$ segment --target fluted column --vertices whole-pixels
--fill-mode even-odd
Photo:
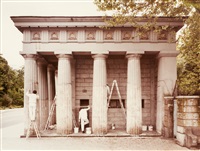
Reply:
[[[48,103],[48,91],[47,74],[47,63],[41,56],[40,59],[39,57],[37,61],[38,67],[38,92],[40,97],[39,102],[39,119],[37,121],[38,124],[40,129],[43,130],[45,126],[48,116],[48,110],[49,112]]]
[[[37,66],[36,61],[37,55],[31,54],[23,54],[24,59],[25,57],[25,62],[24,79],[24,117],[25,115],[24,122],[24,134],[25,136],[29,125],[29,113],[28,108],[29,104],[28,97],[25,95],[28,90],[34,91],[32,90],[37,90],[37,83],[38,85],[37,76]]]
[[[127,86],[127,122],[126,127],[127,133],[135,135],[139,135],[141,133],[142,123],[142,117],[141,98],[141,76],[140,59],[141,55],[135,54],[129,54],[128,56],[127,54],[128,61]]]
[[[93,86],[92,113],[92,130],[94,134],[102,135],[103,134],[107,133],[107,91],[106,86],[107,80],[106,65],[106,61],[107,55],[99,54],[93,56],[94,60],[93,69]]]
[[[175,85],[177,77],[177,71],[176,60],[177,52],[171,54],[160,52],[160,54],[158,56],[158,70],[157,95],[157,105],[156,124],[156,128],[157,132],[162,133],[163,124],[164,118],[164,96],[171,96],[173,92]]]
[[[59,54],[61,55],[57,55],[58,59],[58,81],[57,94],[56,111],[57,129],[57,133],[62,134],[68,134],[72,133],[72,92],[71,73],[71,55]]]
[[[48,88],[48,109],[50,113],[51,107],[52,105],[54,100],[55,94],[55,70],[53,65],[51,64],[49,64],[47,68],[47,72]],[[52,125],[53,123],[54,125],[55,121],[54,119],[55,113],[51,122]]]

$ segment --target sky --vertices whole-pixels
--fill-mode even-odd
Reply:
[[[18,53],[23,50],[23,43],[22,45],[23,36],[21,32],[15,27],[13,22],[10,17],[11,16],[99,16],[104,15],[104,13],[98,11],[96,6],[93,2],[93,0],[39,0],[0,0],[1,2],[1,18],[0,25],[1,33],[0,54],[7,60],[9,65],[13,68],[15,69],[19,69],[24,66],[24,58]]]

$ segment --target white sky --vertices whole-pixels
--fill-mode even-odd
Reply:
[[[9,65],[15,69],[17,69],[21,68],[24,64],[24,58],[18,53],[23,50],[22,49],[22,42],[23,38],[22,34],[14,25],[14,24],[10,18],[10,16],[98,16],[105,15],[101,12],[97,11],[97,7],[93,4],[93,0],[72,0],[74,1],[66,0],[1,0],[1,45],[0,43],[1,48],[0,50],[3,55],[3,57],[7,60]]]

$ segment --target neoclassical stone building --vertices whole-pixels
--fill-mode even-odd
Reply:
[[[106,134],[110,129],[111,124],[114,123],[117,129],[121,129],[130,134],[137,135],[141,133],[142,125],[153,125],[155,130],[161,134],[163,130],[163,122],[165,118],[164,101],[164,96],[172,94],[177,76],[176,65],[176,57],[178,53],[176,50],[175,34],[183,25],[182,21],[172,18],[158,18],[157,25],[167,25],[174,27],[174,31],[158,33],[151,31],[139,37],[135,29],[129,25],[121,27],[113,27],[108,30],[99,27],[105,24],[101,16],[89,16],[79,17],[69,16],[65,17],[21,16],[13,16],[11,18],[20,32],[23,34],[23,50],[19,53],[25,58],[25,70],[24,91],[37,89],[41,100],[38,101],[37,122],[40,130],[44,129],[45,124],[49,114],[50,109],[54,96],[57,95],[56,113],[53,122],[57,124],[57,134],[69,134],[73,132],[73,119],[78,120],[78,111],[81,106],[91,105],[89,115],[90,125],[94,134]],[[119,105],[117,92],[114,90],[109,109],[107,106],[107,93],[106,84],[112,85],[113,80],[117,80],[119,88],[126,111],[126,117],[124,117]],[[29,120],[28,113],[28,98],[24,96],[25,122],[25,135],[27,129]],[[146,20],[140,20],[142,25]]]

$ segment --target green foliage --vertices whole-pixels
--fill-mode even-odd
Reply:
[[[180,53],[178,57],[178,90],[180,94],[187,95],[192,95],[194,94],[199,95],[200,93],[200,14],[196,12],[192,14],[192,16],[186,21],[187,26],[184,30],[179,40],[178,47],[180,51]]]
[[[94,0],[94,2],[100,10],[105,12],[105,22],[107,23],[106,27],[112,27],[114,26],[128,24],[134,26],[139,32],[141,29],[145,32],[152,29],[157,32],[164,30],[173,30],[168,27],[161,27],[156,25],[156,19],[163,16],[173,18],[182,19],[185,21],[187,26],[183,32],[178,42],[178,47],[180,51],[180,55],[178,57],[178,88],[179,94],[184,95],[189,95],[200,94],[200,0]],[[140,25],[138,21],[143,20],[147,21],[146,24]],[[113,14],[112,17],[107,17],[106,12],[110,12]],[[183,16],[188,16],[186,18]]]
[[[12,69],[4,58],[0,56],[0,105],[3,106],[18,105],[23,106],[23,96],[24,78],[24,68],[16,70]]]
[[[184,4],[184,0],[134,0],[94,0],[94,2],[97,6],[100,11],[104,11],[106,15],[108,11],[113,13],[112,18],[105,18],[106,23],[107,21],[107,26],[111,26],[122,25],[129,23],[130,24],[134,27],[141,27],[141,24],[138,24],[138,20],[143,20],[141,19],[148,18],[147,23],[142,26],[146,28],[155,27],[156,23],[157,17],[161,16],[170,17],[180,17],[188,15],[191,11],[192,9],[191,4]]]
[[[2,106],[9,107],[12,103],[13,99],[12,101],[12,97],[11,99],[7,94],[4,94],[2,98],[0,98],[0,103],[1,101]]]

